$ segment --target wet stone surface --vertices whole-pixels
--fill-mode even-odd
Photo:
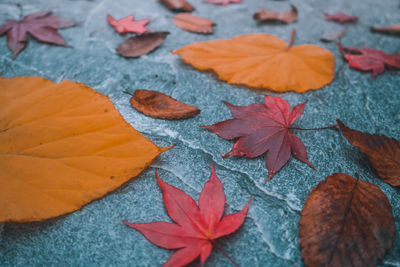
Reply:
[[[228,38],[247,33],[272,33],[288,42],[292,26],[297,30],[295,44],[313,43],[331,50],[336,59],[336,76],[333,82],[322,89],[304,94],[286,93],[279,95],[294,105],[308,100],[304,115],[296,122],[296,126],[306,128],[332,125],[338,117],[350,127],[363,131],[383,134],[400,140],[400,74],[389,71],[372,80],[370,75],[353,70],[344,64],[334,43],[328,44],[319,41],[321,35],[347,27],[347,34],[343,39],[343,44],[350,47],[366,45],[392,53],[399,52],[400,44],[398,37],[369,33],[369,26],[400,23],[400,14],[397,0],[376,1],[370,0],[359,1],[297,0],[290,1],[299,9],[298,21],[290,25],[258,25],[251,17],[258,8],[267,8],[279,11],[288,10],[290,6],[288,1],[246,0],[241,4],[233,4],[225,7],[206,4],[199,0],[189,0],[196,8],[195,14],[217,22],[214,35],[199,35],[183,31],[171,23],[174,14],[154,0],[69,0],[21,0],[24,14],[50,9],[56,14],[82,22],[78,26],[59,31],[73,48],[58,47],[41,44],[31,38],[25,50],[14,61],[3,36],[0,40],[0,75],[7,77],[30,75],[42,76],[57,82],[67,79],[83,83],[108,96],[131,125],[160,146],[178,145],[162,155],[138,177],[115,192],[67,216],[38,223],[8,223],[0,226],[0,266],[44,265],[85,266],[155,266],[165,262],[172,252],[153,245],[138,232],[121,224],[122,219],[135,222],[169,221],[162,202],[162,197],[154,176],[155,169],[165,181],[184,190],[196,199],[210,173],[209,162],[213,163],[224,186],[227,200],[226,213],[237,212],[244,206],[251,194],[255,196],[244,225],[234,234],[219,240],[220,245],[242,266],[303,266],[298,240],[298,222],[303,204],[311,189],[327,176],[337,172],[350,174],[359,173],[361,178],[379,186],[387,196],[392,206],[398,233],[400,229],[400,192],[378,179],[365,156],[352,146],[335,130],[295,132],[307,147],[309,159],[319,171],[314,171],[305,164],[293,159],[265,186],[264,181],[268,174],[265,165],[265,156],[254,159],[233,158],[222,159],[219,154],[228,152],[233,144],[199,127],[230,118],[230,114],[222,99],[237,105],[245,105],[263,102],[263,92],[227,84],[216,79],[214,74],[198,72],[169,52],[196,41]],[[106,19],[107,12],[118,19],[133,13],[137,19],[152,18],[148,27],[153,31],[168,31],[172,32],[159,49],[137,59],[124,59],[115,52],[116,46],[131,35],[121,36],[108,26]],[[188,104],[198,106],[202,113],[191,119],[176,122],[149,118],[131,108],[126,90],[133,92],[136,88],[160,91]],[[335,13],[341,11],[360,16],[359,24],[343,26],[323,20],[323,12]],[[6,19],[19,19],[19,10],[13,0],[0,0],[0,12],[1,24]],[[382,266],[400,266],[400,235],[398,234],[391,250],[382,262]],[[205,266],[229,266],[229,261],[215,248]]]

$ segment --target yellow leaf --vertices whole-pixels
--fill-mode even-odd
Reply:
[[[304,92],[311,89],[318,89],[328,84],[333,80],[335,60],[331,52],[315,45],[301,45],[290,47],[294,36],[294,31],[290,43],[288,47],[284,41],[271,34],[249,34],[236,37],[231,40],[218,40],[203,42],[197,42],[183,47],[172,53],[179,55],[185,62],[202,71],[211,70],[215,71],[220,79],[226,81],[231,84],[240,84],[258,88],[264,88],[279,92],[293,91],[298,92]]]
[[[58,84],[40,77],[28,77],[4,78],[0,77],[0,222],[21,222],[42,220],[72,212],[116,189],[142,171],[162,152],[168,149],[158,147],[130,126],[122,117],[108,98],[82,84],[69,81],[64,81]]]

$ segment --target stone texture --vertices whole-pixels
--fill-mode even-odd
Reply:
[[[211,124],[231,117],[221,99],[239,105],[263,102],[263,92],[226,84],[216,79],[215,75],[196,71],[168,51],[193,42],[225,38],[247,33],[272,33],[285,40],[289,39],[292,26],[297,30],[295,44],[315,43],[332,51],[336,58],[336,78],[331,84],[320,90],[303,94],[287,93],[279,95],[294,105],[309,99],[304,115],[296,122],[296,126],[305,128],[332,125],[338,117],[350,127],[363,131],[382,134],[399,139],[400,75],[389,71],[373,80],[369,75],[351,69],[341,60],[336,44],[325,44],[318,40],[323,33],[340,29],[340,25],[323,20],[323,13],[343,11],[360,17],[359,24],[346,26],[347,33],[342,42],[347,46],[359,46],[366,45],[384,50],[390,53],[399,52],[399,37],[369,33],[369,25],[388,25],[400,22],[400,14],[397,0],[376,1],[370,0],[359,1],[297,0],[290,1],[299,9],[298,21],[290,25],[258,25],[251,17],[258,8],[282,11],[289,9],[286,1],[244,0],[243,4],[233,4],[225,7],[206,4],[200,0],[188,0],[197,8],[194,13],[217,22],[214,35],[198,35],[181,30],[172,23],[173,14],[155,0],[73,0],[20,0],[25,14],[51,8],[56,14],[82,22],[79,26],[59,31],[73,48],[58,47],[40,44],[33,39],[14,61],[3,36],[0,40],[0,75],[8,77],[27,75],[38,75],[57,81],[68,79],[84,83],[109,97],[130,124],[161,147],[177,143],[176,147],[165,153],[137,178],[122,188],[72,214],[43,222],[18,224],[8,223],[0,227],[0,266],[44,265],[89,266],[154,266],[163,263],[172,252],[152,245],[139,233],[121,223],[122,218],[132,222],[148,222],[168,219],[154,175],[155,169],[167,182],[184,190],[197,199],[202,187],[210,173],[209,162],[213,163],[225,189],[227,200],[226,214],[243,208],[251,193],[255,196],[244,225],[238,232],[219,241],[222,247],[242,266],[303,266],[297,235],[301,208],[311,189],[333,172],[342,172],[352,175],[357,172],[361,178],[379,186],[388,197],[392,206],[398,234],[400,229],[400,191],[380,181],[365,157],[335,130],[295,132],[307,147],[310,160],[319,171],[315,172],[305,164],[293,159],[265,186],[263,182],[267,176],[264,157],[253,159],[232,158],[222,159],[219,154],[229,151],[233,143],[220,138],[198,126]],[[115,52],[115,47],[130,35],[120,36],[107,25],[106,13],[119,18],[133,13],[137,19],[152,18],[149,27],[152,31],[171,31],[163,45],[152,53],[136,59],[124,59]],[[129,95],[122,92],[137,89],[158,90],[186,103],[199,107],[202,112],[194,118],[180,121],[168,121],[149,118],[137,112],[129,106]],[[19,11],[13,0],[0,0],[0,24],[6,19],[18,19]],[[381,266],[400,266],[400,235],[397,235],[393,248],[384,259]],[[218,250],[214,250],[205,266],[225,266],[230,263]]]

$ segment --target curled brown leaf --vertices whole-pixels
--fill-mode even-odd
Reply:
[[[298,12],[297,8],[293,5],[291,5],[291,10],[283,12],[275,12],[268,10],[259,9],[254,15],[253,18],[258,21],[261,22],[273,22],[271,23],[281,22],[287,24],[294,22],[297,18],[298,14]]]
[[[131,106],[140,112],[146,115],[154,118],[167,119],[180,119],[189,118],[194,116],[200,113],[200,111],[197,107],[185,104],[169,96],[162,93],[156,91],[146,90],[136,90],[133,95],[130,101]]]
[[[400,35],[400,24],[394,24],[396,25],[384,26],[375,26],[371,27],[371,31],[374,32],[389,34],[396,35]]]
[[[213,33],[213,29],[212,28],[215,24],[213,21],[203,18],[186,13],[180,13],[175,16],[173,20],[173,23],[177,26],[184,30],[196,33],[208,34]]]
[[[128,58],[141,56],[150,52],[157,48],[165,39],[170,32],[153,32],[151,33],[146,33],[132,37],[127,40],[119,45],[116,50],[120,55]]]
[[[395,235],[395,226],[391,206],[386,196],[377,186],[365,181],[360,181],[344,173],[336,173],[328,177],[312,190],[306,201],[301,213],[299,233],[302,256],[307,266],[346,266],[363,267],[376,266],[392,246]]]
[[[352,145],[357,147],[366,155],[379,176],[385,182],[393,186],[400,186],[400,141],[381,135],[376,135],[361,132],[350,128],[346,126],[338,119],[337,121],[340,129],[343,135],[348,141]]]
[[[192,12],[195,8],[187,2],[184,0],[159,0],[159,2],[163,4],[169,9],[175,12]]]

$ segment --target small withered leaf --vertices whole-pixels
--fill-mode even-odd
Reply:
[[[167,119],[180,119],[189,118],[194,116],[200,113],[200,111],[197,107],[185,104],[169,96],[159,92],[150,90],[136,90],[133,95],[130,101],[131,106],[140,112],[146,115],[154,118]]]
[[[138,57],[142,55],[146,54],[152,51],[158,47],[165,39],[170,32],[152,32],[150,33],[146,33],[132,37],[127,40],[119,45],[115,50],[122,56],[130,58]]]
[[[400,24],[394,24],[396,25],[384,26],[375,26],[371,27],[371,31],[374,32],[388,34],[396,35],[400,35]]]
[[[365,181],[360,181],[344,173],[336,173],[319,183],[317,187],[312,190],[306,201],[301,213],[299,230],[300,246],[302,250],[302,256],[306,265],[310,267],[323,266],[346,266],[363,267],[376,266],[392,246],[395,235],[395,225],[391,206],[386,196],[377,186]]]
[[[159,0],[159,2],[166,6],[169,9],[175,12],[190,12],[194,11],[195,8],[187,2],[184,0]]]
[[[343,136],[347,139],[350,144],[357,147],[366,155],[379,176],[385,182],[393,186],[400,186],[400,141],[382,135],[370,134],[361,132],[350,128],[346,126],[338,119],[337,121]]]
[[[358,16],[353,16],[346,14],[342,12],[338,12],[340,13],[333,14],[325,13],[324,17],[326,21],[327,20],[330,20],[341,24],[350,23],[356,23],[358,20]]]
[[[291,10],[283,12],[275,12],[268,10],[264,10],[260,9],[254,14],[253,18],[258,21],[260,22],[267,23],[265,22],[274,23],[279,22],[287,24],[291,23],[295,21],[296,21],[298,15],[298,11],[296,7],[293,5],[291,5]]]
[[[343,29],[336,31],[327,33],[323,35],[320,39],[321,41],[326,42],[335,42],[339,40],[345,35],[346,31],[345,29]]]
[[[186,13],[180,13],[175,16],[173,20],[173,23],[177,26],[184,30],[196,33],[208,34],[213,33],[213,31],[212,26],[216,25],[213,21],[203,18]]]

